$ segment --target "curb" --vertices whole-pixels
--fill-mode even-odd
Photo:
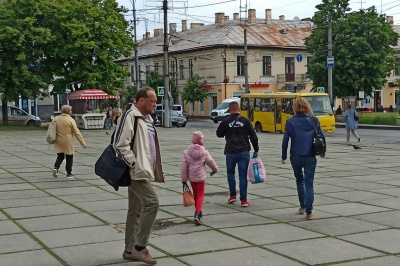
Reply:
[[[376,129],[393,130],[400,130],[400,126],[381,125],[375,125],[363,124],[359,124],[358,127],[358,129]],[[345,123],[336,123],[336,128],[345,128]]]

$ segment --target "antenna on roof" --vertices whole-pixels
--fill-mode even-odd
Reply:
[[[243,0],[245,1],[245,5],[243,7],[242,4],[242,0],[240,0],[239,12],[240,14],[240,25],[242,22],[242,13],[244,13],[244,19],[243,17],[245,24],[246,26],[247,18],[247,0]]]

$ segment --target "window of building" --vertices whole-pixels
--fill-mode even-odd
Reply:
[[[271,56],[264,56],[262,57],[263,71],[263,76],[271,76],[272,74],[272,70],[271,72],[272,67]]]
[[[311,56],[307,56],[307,73],[311,72],[310,71],[311,64],[313,60],[313,57]]]
[[[184,69],[183,60],[179,60],[179,77],[180,79],[184,79]]]
[[[245,57],[241,55],[239,56],[237,56],[237,75],[240,76],[244,76],[245,74]]]
[[[170,61],[170,76],[171,74],[173,78],[174,77],[176,72],[175,65],[175,61]]]
[[[159,67],[158,62],[156,63],[154,63],[155,72],[158,74],[159,72]]]
[[[189,59],[189,77],[193,77],[193,59]]]
[[[200,103],[199,101],[199,109],[200,113],[203,113],[204,111],[204,104],[202,100]]]
[[[394,76],[395,74],[396,76],[400,75],[400,57],[397,57],[395,58],[396,64],[394,72]]]
[[[131,76],[131,82],[134,82],[135,80],[135,75],[134,68],[133,64],[130,68]]]
[[[146,76],[150,71],[150,66],[148,65],[145,66],[146,72]]]

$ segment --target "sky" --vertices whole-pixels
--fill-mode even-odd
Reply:
[[[200,23],[211,24],[215,22],[215,13],[219,12],[223,12],[232,19],[234,13],[239,13],[241,10],[256,9],[256,18],[265,18],[265,9],[271,9],[272,19],[278,19],[280,15],[284,15],[286,19],[292,19],[296,16],[302,18],[312,17],[316,10],[315,6],[321,3],[322,0],[227,0],[175,0],[177,1],[167,0],[170,7],[168,11],[168,23],[177,23],[177,31],[181,31],[181,21],[186,19],[188,28],[190,28],[190,23]],[[131,10],[133,9],[132,1],[135,1],[136,16],[138,21],[137,28],[137,40],[141,40],[146,30],[150,32],[152,37],[154,34],[154,29],[163,28],[163,23],[162,0],[117,0],[118,3]],[[350,7],[352,11],[356,11],[362,8],[364,9],[374,5],[379,13],[383,12],[387,16],[394,16],[394,24],[400,24],[400,0],[350,0]],[[128,20],[134,20],[131,11],[124,16]],[[243,18],[245,14],[241,13]]]

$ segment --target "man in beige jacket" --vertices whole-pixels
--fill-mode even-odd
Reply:
[[[125,116],[122,116],[118,124],[114,140],[114,146],[117,153],[130,167],[131,184],[128,189],[128,197],[129,203],[125,231],[125,249],[122,256],[125,260],[141,261],[147,264],[156,264],[156,260],[152,258],[146,246],[147,246],[152,227],[157,215],[159,204],[158,197],[150,181],[164,182],[158,138],[157,133],[150,115],[155,111],[157,97],[155,91],[149,87],[143,87],[136,92],[136,105],[132,105]],[[135,119],[136,121],[136,130],[135,127]]]

